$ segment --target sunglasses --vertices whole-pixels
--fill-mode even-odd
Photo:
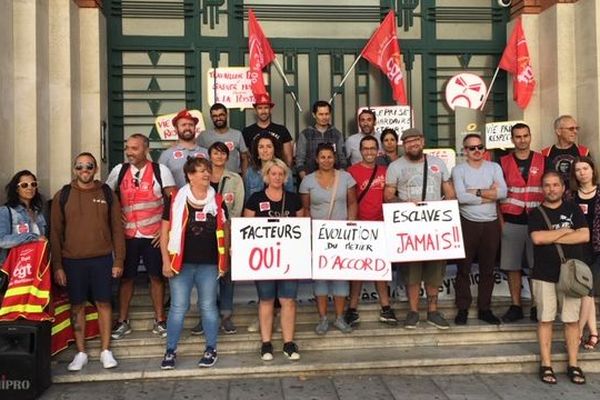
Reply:
[[[90,162],[86,163],[79,163],[74,166],[75,170],[80,171],[84,169],[90,171],[95,169],[95,164]]]
[[[559,129],[564,129],[572,132],[577,131],[581,128],[577,126],[572,126],[574,127],[562,127]]]
[[[470,146],[466,147],[467,150],[472,151],[478,150],[481,151],[485,149],[485,146],[483,145],[479,145],[475,146]]]
[[[21,182],[17,184],[18,187],[22,189],[26,189],[30,187],[35,188],[37,188],[38,184],[36,181],[32,181],[34,182]]]

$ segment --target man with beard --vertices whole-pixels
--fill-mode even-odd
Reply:
[[[361,140],[365,137],[370,136],[375,138],[379,144],[379,136],[375,132],[376,116],[374,111],[369,109],[364,109],[359,114],[358,118],[359,132],[346,138],[345,147],[346,153],[350,166],[362,161],[362,158],[360,146]]]
[[[452,177],[458,199],[466,258],[458,261],[455,285],[456,293],[456,304],[458,312],[455,318],[455,325],[466,325],[468,317],[468,310],[472,301],[470,286],[470,274],[473,261],[477,257],[479,261],[478,304],[478,319],[491,324],[500,324],[500,320],[494,315],[491,309],[491,300],[494,283],[494,268],[500,240],[500,226],[497,211],[497,201],[506,198],[507,189],[502,170],[498,164],[484,159],[485,147],[479,134],[467,134],[463,140],[463,145],[466,156],[466,162],[458,165],[452,170]]]
[[[67,287],[71,308],[71,319],[76,345],[78,351],[73,360],[68,366],[68,371],[80,371],[88,362],[88,357],[85,351],[85,305],[89,298],[97,306],[101,346],[100,360],[105,368],[113,368],[118,365],[109,349],[111,330],[111,279],[120,277],[122,273],[125,253],[125,245],[120,205],[114,199],[115,195],[105,184],[93,179],[98,169],[95,157],[89,153],[81,153],[75,158],[73,166],[74,180],[57,192],[52,201],[51,222],[51,255],[55,281],[58,285]]]
[[[514,152],[502,157],[500,161],[504,176],[508,189],[506,198],[500,202],[500,209],[503,219],[502,229],[500,269],[506,272],[512,303],[508,310],[502,317],[502,322],[514,322],[523,318],[521,298],[522,262],[525,253],[528,269],[533,269],[533,247],[527,230],[528,216],[532,209],[537,208],[543,199],[542,186],[542,176],[544,172],[544,158],[540,153],[530,150],[531,135],[529,126],[523,123],[517,123],[511,129],[511,139],[515,147]],[[535,307],[532,308],[530,317],[535,321]]]
[[[183,109],[172,119],[172,123],[177,132],[178,139],[174,146],[164,150],[160,156],[158,162],[168,167],[172,174],[178,189],[186,184],[183,167],[188,157],[197,157],[208,158],[208,152],[207,148],[197,145],[195,137],[196,127],[199,119],[191,115],[187,109]]]
[[[272,114],[271,109],[275,106],[267,93],[258,97],[253,105],[256,115],[256,123],[246,127],[241,131],[247,148],[252,149],[255,140],[261,132],[267,132],[277,140],[283,151],[283,160],[291,169],[293,160],[293,149],[292,136],[286,127],[272,122],[271,118]]]
[[[175,187],[175,182],[169,169],[164,165],[152,162],[148,159],[149,151],[149,139],[141,133],[135,133],[128,138],[125,147],[125,152],[128,162],[116,165],[107,178],[106,184],[117,193],[121,204],[125,230],[126,256],[124,266],[124,272],[119,284],[119,315],[112,333],[112,339],[120,339],[131,332],[128,316],[129,306],[134,293],[134,279],[137,275],[139,260],[142,259],[150,281],[150,295],[154,309],[155,319],[152,332],[166,337],[166,318],[164,310],[164,300],[165,284],[162,273],[162,258],[160,250],[160,230],[164,198],[172,193]]]
[[[542,178],[542,186],[544,194],[544,200],[541,206],[532,211],[528,220],[530,236],[534,245],[534,265],[532,277],[532,288],[538,314],[538,338],[540,350],[540,360],[539,377],[544,383],[551,384],[557,383],[551,364],[551,353],[553,324],[558,312],[564,325],[564,333],[568,356],[567,375],[574,384],[585,384],[585,377],[578,365],[579,330],[578,323],[582,299],[568,296],[556,287],[560,273],[561,261],[556,244],[561,246],[566,259],[584,259],[584,244],[588,242],[590,237],[589,229],[583,213],[575,203],[562,201],[565,188],[561,175],[555,171],[547,171]],[[546,213],[549,224],[545,220],[542,211]]]
[[[568,186],[569,182],[570,172],[573,161],[578,157],[583,156],[590,156],[589,150],[586,146],[576,144],[577,136],[579,129],[577,122],[571,115],[561,115],[554,122],[554,127],[557,138],[556,144],[542,149],[541,153],[547,158],[546,170],[554,170],[560,173],[566,186]]]
[[[248,165],[248,150],[242,134],[239,130],[233,129],[228,126],[228,112],[226,107],[220,103],[214,103],[210,109],[210,116],[215,129],[202,131],[197,140],[198,145],[208,148],[215,142],[223,142],[228,148],[230,152],[226,167],[230,171],[245,175]]]
[[[401,138],[404,147],[405,155],[390,164],[387,171],[384,198],[384,202],[415,202],[448,200],[456,198],[448,169],[442,160],[434,156],[424,154],[424,136],[418,129],[410,128],[403,132]],[[406,284],[410,310],[407,314],[404,324],[405,328],[415,329],[419,322],[419,316],[418,307],[421,282],[424,282],[428,305],[427,322],[439,329],[448,329],[449,325],[445,318],[437,309],[438,291],[445,275],[446,260],[412,262],[398,266]]]

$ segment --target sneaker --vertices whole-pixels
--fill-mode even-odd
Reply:
[[[207,347],[202,358],[199,360],[198,365],[200,367],[212,367],[217,361],[217,354],[216,350],[210,347]]]
[[[533,306],[530,310],[530,320],[533,322],[538,322],[537,311],[537,307]]]
[[[155,321],[154,324],[153,328],[152,333],[159,335],[162,337],[166,337],[167,335],[167,326],[166,321]]]
[[[255,319],[248,325],[247,330],[249,332],[258,332],[259,328],[259,322],[258,317]]]
[[[454,320],[455,324],[458,325],[465,325],[467,324],[468,314],[468,310],[464,309],[460,309],[462,310],[459,310]]]
[[[396,326],[398,322],[394,312],[391,308],[387,307],[387,308],[381,310],[379,318],[379,321],[387,324],[392,326]]]
[[[343,333],[351,333],[353,329],[350,325],[346,323],[346,322],[342,316],[338,317],[337,317],[333,324],[333,326],[340,330]]]
[[[190,331],[191,335],[198,336],[203,334],[204,332],[202,325],[202,320],[200,320],[197,325],[192,328],[191,329]]]
[[[261,348],[261,359],[264,361],[269,361],[273,360],[273,348],[271,342],[263,342]]]
[[[86,353],[82,352],[78,352],[73,359],[71,363],[69,363],[68,368],[69,371],[80,371],[88,362],[88,357]]]
[[[100,360],[104,368],[107,369],[113,368],[117,366],[118,364],[110,350],[106,349],[107,350],[103,350],[100,354]]]
[[[432,311],[427,313],[427,323],[434,326],[439,329],[444,330],[449,329],[450,325],[447,321],[439,311]]]
[[[360,318],[359,314],[356,309],[350,308],[348,308],[345,313],[344,315],[344,319],[347,324],[351,326],[355,326],[356,325],[360,322]]]
[[[316,334],[321,335],[325,335],[327,332],[329,328],[329,322],[326,315],[325,317],[321,317],[321,318],[315,329]]]
[[[161,366],[160,366],[162,370],[171,370],[175,368],[176,356],[176,352],[172,350],[167,350],[161,362]]]
[[[114,326],[111,335],[112,339],[113,339],[117,340],[122,338],[126,335],[131,334],[132,330],[129,324],[129,320],[125,320],[123,321],[117,321]]]
[[[490,323],[488,324],[498,325],[501,323],[500,319],[499,319],[495,316],[491,310],[479,310],[478,315],[478,319],[485,322]]]
[[[286,357],[291,360],[298,360],[300,359],[300,355],[298,351],[298,346],[293,342],[285,342],[283,348],[283,352]]]
[[[501,318],[503,322],[508,323],[517,321],[523,319],[524,317],[523,311],[521,306],[513,305],[511,305],[505,314]]]
[[[417,326],[419,322],[420,317],[418,312],[414,311],[409,311],[404,322],[404,327],[407,329],[415,329]]]
[[[235,334],[237,333],[237,329],[231,318],[232,317],[223,317],[221,321],[221,328],[225,334]]]

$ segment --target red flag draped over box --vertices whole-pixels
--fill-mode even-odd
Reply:
[[[250,69],[251,89],[255,98],[267,93],[263,80],[262,69],[269,64],[276,58],[270,44],[256,18],[253,11],[249,10],[248,14],[249,20],[248,30],[249,48],[249,59]]]
[[[385,18],[378,29],[373,35],[363,50],[361,56],[377,66],[388,78],[392,87],[394,100],[403,105],[407,104],[403,75],[401,68],[401,55],[397,35],[395,17],[394,11],[390,11]]]
[[[531,65],[527,43],[523,30],[521,18],[516,21],[515,26],[508,41],[498,67],[513,75],[513,98],[520,108],[525,109],[531,99],[536,84],[535,79]]]

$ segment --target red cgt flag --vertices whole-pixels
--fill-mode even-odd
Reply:
[[[535,79],[531,65],[527,43],[522,26],[521,17],[516,22],[515,26],[508,41],[498,67],[513,75],[513,98],[521,109],[526,108],[532,96],[536,84]]]
[[[254,14],[253,10],[250,9],[248,13],[249,20],[248,27],[249,32],[248,36],[249,58],[250,69],[251,89],[255,98],[267,93],[264,83],[262,72],[263,68],[271,63],[276,58],[268,40],[265,35]]]
[[[378,29],[373,35],[363,50],[361,56],[377,66],[388,78],[392,87],[394,100],[403,105],[407,105],[407,100],[405,91],[403,74],[401,68],[401,58],[400,48],[398,43],[394,11],[390,11],[385,18]]]

